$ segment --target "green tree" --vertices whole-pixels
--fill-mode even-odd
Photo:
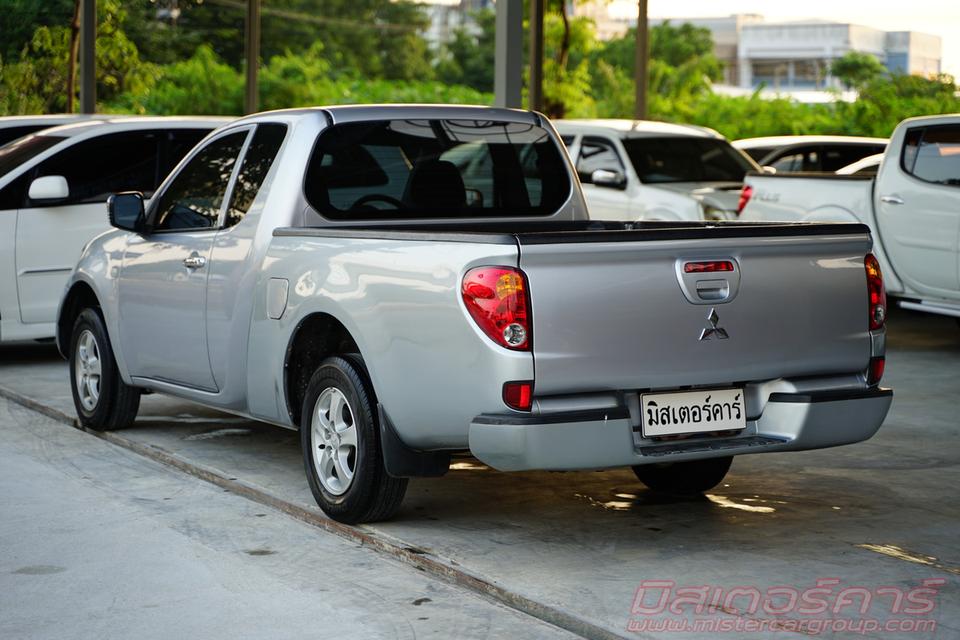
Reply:
[[[455,30],[451,41],[441,48],[436,65],[436,75],[439,80],[448,84],[464,85],[479,91],[492,92],[494,85],[495,32],[495,12],[490,9],[484,9],[471,14],[476,26],[470,29],[461,27]]]
[[[5,64],[0,79],[0,103],[10,113],[63,112],[66,108],[70,50],[69,16],[63,26],[41,26],[36,28],[30,41],[23,48],[17,62]],[[96,54],[98,99],[107,103],[123,92],[149,86],[154,82],[157,71],[153,65],[145,64],[140,60],[136,46],[127,38],[121,27],[126,15],[119,0],[102,0],[99,4],[97,50]]]
[[[39,27],[68,26],[74,10],[74,0],[0,0],[0,33],[3,37],[0,41],[0,57],[8,63],[18,62],[25,47],[31,43],[35,31]]]
[[[853,89],[859,89],[885,73],[885,68],[876,57],[870,54],[854,51],[850,51],[834,60],[830,67],[830,74],[837,78],[847,87]]]

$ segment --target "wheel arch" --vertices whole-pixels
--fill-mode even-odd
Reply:
[[[64,358],[69,358],[70,341],[73,325],[84,308],[100,308],[101,304],[99,298],[91,285],[83,280],[78,280],[71,285],[61,304],[57,318],[56,337],[56,343],[59,351]]]
[[[331,356],[353,354],[362,354],[356,340],[344,324],[331,314],[324,312],[313,312],[301,319],[291,335],[284,355],[283,376],[283,386],[286,409],[293,424],[299,427],[301,422],[301,412],[307,386],[314,372],[323,360]]]

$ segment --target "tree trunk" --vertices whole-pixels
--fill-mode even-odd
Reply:
[[[566,2],[560,1],[560,13],[563,24],[563,35],[561,40],[558,61],[559,66],[565,70],[568,61],[570,44],[570,26],[569,19],[567,12]]]
[[[75,8],[70,27],[71,33],[67,78],[66,113],[73,113],[76,91],[76,70],[79,51],[80,11],[81,0],[75,0]]]

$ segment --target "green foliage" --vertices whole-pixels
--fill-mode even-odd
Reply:
[[[304,54],[298,55],[287,53],[273,57],[260,73],[261,109],[267,109],[351,103],[404,102],[422,102],[488,104],[492,102],[492,96],[467,87],[447,85],[429,80],[366,80],[354,74],[334,72],[321,43],[317,43]],[[164,66],[154,85],[137,92],[127,92],[110,106],[110,110],[168,115],[175,114],[211,114],[240,115],[243,109],[244,75],[221,60],[210,47],[202,46],[189,60]]]
[[[886,70],[876,57],[869,54],[855,51],[851,51],[833,61],[830,67],[830,73],[844,84],[847,88],[859,89],[884,74]]]
[[[0,80],[0,107],[8,113],[63,112],[66,108],[66,93],[71,34],[68,26],[40,26],[35,30],[29,43],[24,46],[18,61],[5,65]],[[97,48],[97,93],[99,99],[109,102],[125,91],[142,91],[154,82],[157,72],[156,66],[141,61],[136,47],[127,37],[121,28],[125,15],[119,0],[100,0],[99,5],[99,16]]]
[[[438,52],[429,51],[421,35],[426,17],[412,2],[387,0],[272,0],[264,6],[260,93],[262,109],[345,103],[412,102],[487,104],[492,103],[495,15],[490,9],[476,13],[476,28],[456,32],[452,41]],[[651,118],[709,126],[732,138],[779,134],[828,133],[886,136],[906,116],[960,112],[955,80],[947,75],[932,79],[886,73],[871,56],[848,55],[836,62],[832,72],[859,89],[859,99],[853,103],[802,104],[786,99],[766,100],[759,96],[729,97],[714,94],[710,84],[721,77],[722,67],[713,54],[709,31],[686,24],[677,26],[666,23],[651,29],[649,110]],[[179,0],[183,13],[176,25],[157,19],[153,0],[99,0],[98,93],[100,110],[144,114],[241,114],[243,106],[242,10],[199,0]],[[549,2],[545,33],[544,97],[548,114],[566,117],[630,117],[633,112],[634,31],[606,42],[598,42],[592,21],[562,15],[558,2]],[[64,110],[73,0],[0,0],[0,15],[13,17],[0,49],[0,114],[55,112]]]
[[[121,95],[108,107],[112,111],[130,112],[140,114],[174,115],[179,114],[212,115],[242,113],[244,82],[241,73],[225,63],[216,55],[211,47],[201,46],[192,57],[187,60],[163,66],[154,84]]]
[[[34,33],[38,27],[68,26],[72,18],[74,9],[74,0],[0,0],[0,21],[2,37],[0,41],[0,58],[11,64],[19,61],[24,49],[33,39]]]
[[[436,66],[436,76],[442,82],[467,86],[479,91],[492,92],[494,85],[495,17],[494,10],[486,9],[475,12],[473,16],[476,23],[475,32],[462,28],[455,30],[451,42],[441,49]]]

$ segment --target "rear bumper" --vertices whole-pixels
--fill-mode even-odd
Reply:
[[[741,433],[728,438],[700,437],[665,442],[643,439],[626,409],[616,409],[537,415],[480,415],[472,420],[469,432],[469,447],[474,456],[494,468],[505,471],[541,469],[556,470],[599,469],[753,453],[806,450],[849,444],[869,439],[878,431],[891,405],[893,393],[890,389],[855,390],[789,394],[775,393],[770,396],[761,416],[749,421]]]

